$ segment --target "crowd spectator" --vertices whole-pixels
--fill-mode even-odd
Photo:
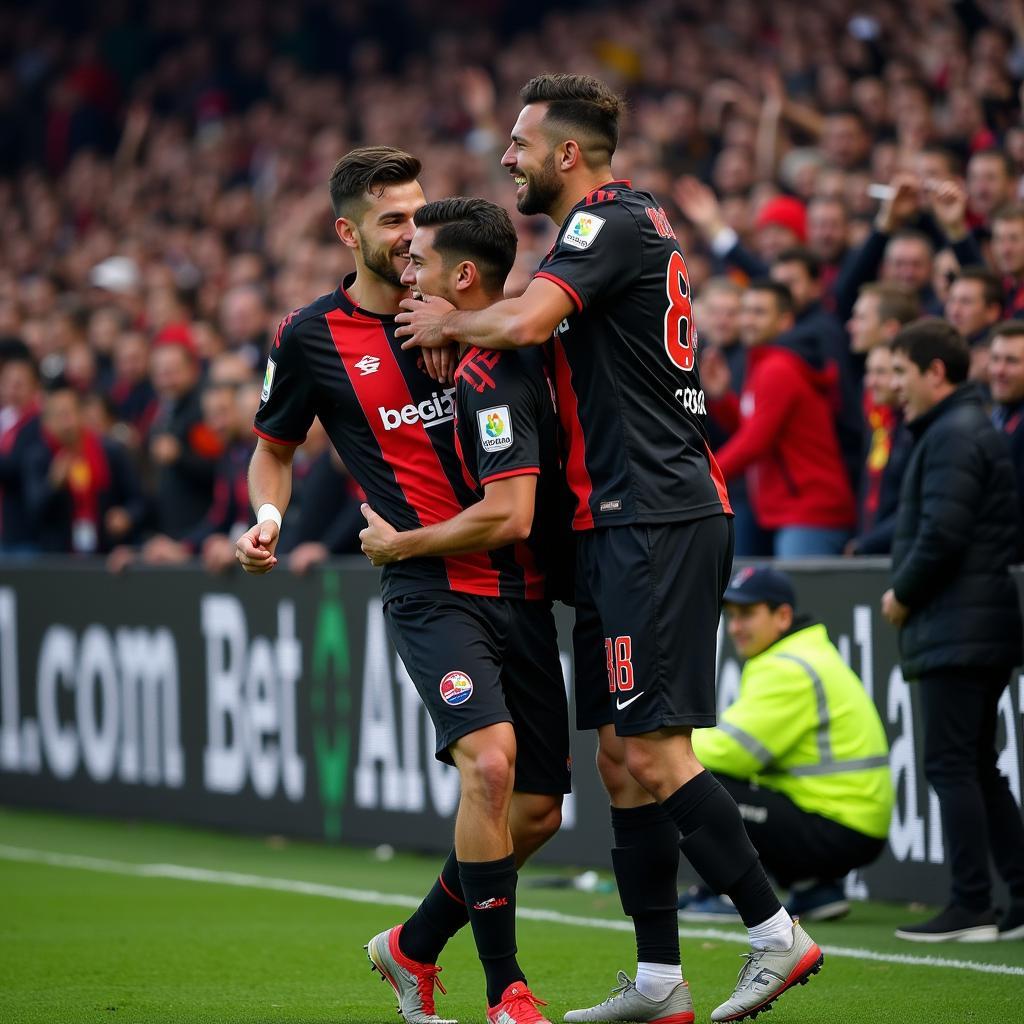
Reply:
[[[706,375],[704,383],[714,417],[732,434],[716,456],[727,482],[745,472],[757,524],[774,533],[773,554],[784,559],[840,553],[854,528],[855,502],[836,436],[832,413],[837,376],[807,335],[796,330],[793,298],[786,286],[770,280],[753,281],[743,296],[740,319],[740,335],[747,352],[747,368],[741,397],[731,393],[725,364],[719,364],[719,373]]]
[[[114,420],[105,427],[139,463],[150,504],[145,530],[180,540],[208,513],[219,447],[210,432],[180,430],[201,423],[197,388],[217,356],[233,352],[257,376],[276,324],[290,310],[335,287],[351,265],[333,240],[325,180],[338,155],[360,141],[398,145],[423,159],[426,195],[473,194],[513,207],[513,190],[497,161],[519,107],[518,89],[532,74],[558,67],[596,74],[626,93],[629,103],[615,170],[658,195],[686,252],[704,358],[721,346],[739,392],[746,349],[717,338],[709,309],[738,300],[708,280],[727,277],[740,292],[762,276],[784,281],[797,296],[798,317],[819,347],[822,372],[836,372],[840,402],[832,410],[850,488],[857,492],[866,437],[877,457],[878,425],[858,418],[864,364],[852,314],[863,284],[902,282],[927,313],[964,317],[962,291],[992,286],[962,283],[983,266],[1000,280],[1003,318],[1024,315],[1024,131],[1019,93],[1024,71],[1024,7],[1019,0],[905,4],[878,0],[853,19],[841,4],[808,9],[796,1],[634,0],[619,6],[567,0],[546,4],[492,0],[485,19],[464,0],[441,6],[398,0],[388,8],[298,0],[286,9],[256,0],[245,7],[101,0],[87,10],[58,1],[0,10],[0,32],[17,43],[0,74],[0,333],[26,345],[44,381],[62,377],[84,396],[98,423],[109,419],[96,395],[112,398]],[[509,288],[522,289],[555,237],[552,225],[512,212],[521,245]],[[175,347],[191,354],[191,396],[173,417],[164,364]],[[19,461],[2,452],[3,539],[22,508]],[[764,538],[738,524],[739,551],[763,551]],[[984,334],[979,331],[973,375],[986,385]],[[817,263],[779,259],[795,246],[807,247]],[[731,443],[712,423],[714,447]]]
[[[1024,523],[1024,406],[1024,321],[1006,321],[992,329],[988,379],[993,403],[992,422],[1009,443],[1016,481],[1021,513],[1020,522]]]
[[[991,940],[1024,928],[1024,825],[1006,779],[996,764],[997,703],[1022,652],[1021,614],[1016,585],[1007,570],[1018,548],[1020,526],[1013,468],[1005,442],[989,422],[976,386],[967,380],[970,357],[966,342],[950,324],[929,318],[905,327],[894,343],[893,375],[915,443],[904,475],[892,551],[892,585],[882,598],[882,613],[898,629],[903,676],[918,683],[923,714],[925,775],[938,796],[952,882],[951,903],[933,919],[898,929],[896,936],[913,941]],[[992,908],[989,855],[1010,890],[1012,905],[1001,918]]]
[[[23,469],[28,453],[40,442],[41,434],[39,380],[35,362],[25,347],[16,347],[7,353],[0,367],[0,550],[6,555],[30,554],[36,550],[35,530],[28,503]]]
[[[33,523],[34,542],[42,552],[90,555],[110,551],[115,544],[132,540],[144,520],[145,502],[137,476],[126,453],[114,442],[98,435],[85,424],[82,396],[66,381],[60,378],[51,384],[44,399],[41,421],[41,436],[26,454],[24,468],[25,507]]]

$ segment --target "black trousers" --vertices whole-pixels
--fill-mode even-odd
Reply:
[[[924,758],[926,778],[938,796],[948,860],[952,876],[952,902],[978,912],[991,906],[990,853],[1000,875],[1009,886],[1013,900],[1024,900],[1024,823],[1005,776],[998,771],[996,745],[998,701],[1009,680],[1010,670],[972,669],[949,669],[921,676],[920,695],[924,726]]]
[[[867,865],[876,859],[884,848],[885,839],[872,837],[800,808],[783,794],[754,786],[749,782],[716,773],[716,777],[733,797],[739,807],[746,830],[766,870],[780,886],[786,888],[798,882],[811,880],[830,881],[839,880],[851,870]]]

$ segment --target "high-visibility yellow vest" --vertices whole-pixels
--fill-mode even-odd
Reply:
[[[750,781],[785,795],[799,807],[872,837],[887,836],[894,799],[885,732],[879,714],[856,674],[843,661],[822,624],[816,624],[791,633],[746,663],[741,676],[739,699],[720,716],[718,727],[693,731],[693,748],[700,762],[711,771]]]

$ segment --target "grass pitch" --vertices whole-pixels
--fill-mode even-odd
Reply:
[[[401,1024],[390,989],[371,974],[361,946],[376,932],[403,919],[435,877],[438,860],[400,855],[383,864],[369,851],[219,834],[152,824],[131,824],[0,809],[0,1021],[4,1024],[149,1024],[195,1022],[246,1024],[363,1022]],[[784,996],[771,1015],[775,1023],[1020,1021],[1024,999],[1024,943],[916,946],[893,939],[892,927],[921,916],[900,907],[859,903],[848,920],[809,928],[826,952],[825,968],[810,984]],[[559,1022],[565,1010],[597,1002],[607,994],[619,968],[632,971],[635,962],[630,933],[614,894],[531,888],[530,879],[552,871],[545,867],[525,870],[520,883],[519,957],[535,993],[549,1001],[548,1018]],[[682,949],[699,1022],[731,991],[744,946],[742,929],[683,927]],[[470,1024],[485,1020],[482,976],[467,929],[450,944],[442,959],[448,996],[438,996],[438,1012]]]

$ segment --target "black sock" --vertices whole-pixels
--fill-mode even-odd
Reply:
[[[485,973],[488,1007],[497,1005],[506,988],[514,982],[526,980],[516,960],[515,899],[517,876],[514,855],[499,860],[486,862],[459,862],[459,871],[464,895],[477,949]]]
[[[415,961],[431,964],[435,963],[448,940],[468,922],[469,918],[463,893],[455,851],[451,850],[437,880],[417,909],[405,923],[399,935],[399,948],[404,955]]]
[[[616,846],[611,852],[616,881],[624,913],[633,919],[636,936],[638,963],[680,964],[677,910],[677,879],[679,859],[679,830],[660,805],[656,803],[634,808],[611,808],[611,819]]]
[[[729,895],[747,928],[766,921],[781,909],[755,850],[747,834],[735,801],[710,772],[704,771],[685,784],[663,802],[662,806],[676,824],[682,836],[680,847],[702,879],[717,893]]]

